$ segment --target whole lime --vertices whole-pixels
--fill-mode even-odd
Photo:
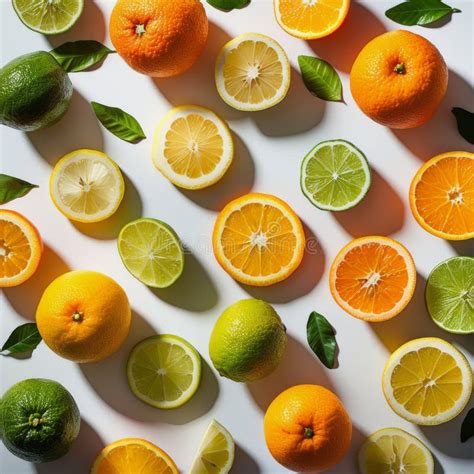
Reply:
[[[60,120],[68,110],[73,90],[73,86],[67,74],[52,55],[43,51],[39,51],[18,57],[3,67],[0,71],[0,123],[7,126],[24,131],[33,131],[48,127]]]
[[[16,456],[30,462],[39,463],[53,461],[63,456],[68,452],[79,433],[80,427],[80,414],[77,406],[71,394],[60,384],[54,381],[45,379],[27,379],[12,386],[2,397],[0,407],[0,429],[5,447]]]
[[[209,346],[210,356],[214,366],[220,375],[238,382],[249,382],[264,378],[276,369],[282,358],[287,344],[286,329],[279,316],[271,305],[263,301],[255,299],[246,299],[233,304],[224,311],[216,323],[211,335]]]

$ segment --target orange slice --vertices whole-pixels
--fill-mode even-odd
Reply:
[[[30,221],[20,214],[14,211],[1,209],[0,212],[0,288],[17,286],[23,283],[33,275],[39,264],[43,247],[41,238],[38,231]]]
[[[330,273],[330,288],[333,296],[338,305],[353,317],[373,322],[388,320],[401,312],[412,298],[416,283],[416,269],[412,257],[406,248],[395,240],[386,237],[370,236],[353,240],[342,249],[336,257],[332,265]]]
[[[159,447],[145,440],[136,438],[130,438],[117,441],[105,447],[96,459],[91,470],[91,474],[165,474],[179,474],[178,468],[172,459]]]
[[[276,18],[281,27],[287,32],[293,36],[305,39],[316,39],[325,37],[336,31],[343,23],[348,13],[350,5],[350,0],[274,0],[274,9]]]
[[[257,286],[267,286],[283,280],[290,276],[300,264],[304,255],[305,239],[303,227],[298,217],[286,203],[277,197],[265,194],[253,193],[241,197],[229,203],[221,212],[216,221],[213,234],[213,247],[216,258],[225,271],[238,281],[242,283]]]
[[[466,240],[474,237],[474,153],[455,151],[436,156],[423,165],[412,181],[410,191],[410,204],[412,212],[415,218],[422,227],[433,235],[449,240]]]

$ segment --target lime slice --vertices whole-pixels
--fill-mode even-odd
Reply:
[[[69,30],[74,25],[81,15],[84,7],[84,0],[13,0],[13,6],[20,20],[29,28],[34,31],[48,35],[53,35],[63,33]]]
[[[440,263],[433,269],[428,279],[426,287],[426,301],[429,314],[436,324],[447,331],[452,333],[463,334],[474,333],[474,258],[460,256],[451,258]]]
[[[301,187],[303,192],[313,205],[323,210],[338,211],[343,211],[351,208],[358,204],[366,195],[371,184],[371,174],[367,159],[363,153],[349,142],[342,140],[332,140],[319,143],[304,158],[301,169]]]
[[[165,288],[170,286],[181,276],[184,266],[184,253],[178,237],[172,228],[162,221],[149,218],[142,218],[128,224],[122,229],[118,238],[118,251],[125,266],[132,275],[146,285],[155,288]]]
[[[191,467],[190,474],[227,474],[233,465],[235,448],[233,439],[229,432],[219,423],[215,420],[212,420],[209,425],[204,435],[196,456]]]
[[[136,345],[131,352],[127,364],[127,375],[130,388],[139,399],[154,407],[162,409],[171,409],[180,407],[190,400],[194,395],[199,387],[201,379],[201,357],[194,347],[182,338],[172,335],[159,335],[147,338]]]

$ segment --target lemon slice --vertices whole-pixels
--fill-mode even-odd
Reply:
[[[55,205],[61,213],[71,220],[86,223],[96,222],[104,220],[111,216],[118,208],[123,198],[125,185],[120,169],[113,160],[103,153],[95,150],[80,149],[70,153],[63,157],[55,166],[50,177],[50,195]]]
[[[202,107],[192,105],[173,108],[163,119],[160,123],[155,134],[153,157],[154,164],[162,174],[174,184],[179,187],[187,189],[201,189],[212,185],[221,179],[232,163],[234,152],[233,140],[227,124],[223,121],[212,111]]]
[[[396,473],[415,474],[433,474],[434,470],[434,463],[432,454],[422,442],[414,436],[398,428],[386,428],[378,431],[369,436],[360,449],[358,461],[360,474],[392,474]]]
[[[230,470],[233,464],[234,459],[235,447],[233,439],[229,432],[219,423],[215,420],[212,420],[209,425],[204,435],[195,458],[191,467],[190,474],[227,474]]]
[[[290,85],[291,71],[289,62],[286,54],[282,47],[270,37],[255,33],[245,33],[228,42],[222,49],[217,58],[215,73],[215,79],[218,92],[222,99],[229,105],[237,109],[245,111],[254,111],[263,110],[271,107],[283,100],[287,93]]]
[[[420,338],[406,343],[394,352],[386,363],[383,375],[382,384],[385,397],[392,409],[400,416],[406,420],[421,425],[437,425],[448,421],[456,416],[464,409],[470,398],[472,391],[472,370],[465,356],[452,345],[442,339],[434,338]]]

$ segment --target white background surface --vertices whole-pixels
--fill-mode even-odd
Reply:
[[[82,432],[71,453],[57,463],[35,466],[19,460],[0,447],[1,474],[85,474],[102,445],[124,437],[143,437],[163,447],[186,473],[209,420],[214,417],[228,428],[239,445],[233,472],[243,474],[287,472],[272,459],[265,446],[262,425],[263,414],[270,401],[285,388],[298,383],[319,383],[336,391],[355,423],[352,449],[344,461],[330,472],[341,474],[356,473],[356,452],[365,436],[382,427],[398,426],[422,438],[437,458],[437,473],[458,474],[473,472],[474,438],[462,445],[459,441],[460,425],[465,413],[442,427],[419,428],[398,418],[385,403],[379,380],[389,353],[405,341],[422,336],[439,336],[456,343],[473,362],[473,336],[457,337],[439,330],[427,315],[423,300],[425,278],[437,263],[453,255],[473,253],[473,242],[451,244],[429,235],[416,224],[409,210],[407,196],[410,180],[424,160],[444,151],[473,149],[458,134],[449,108],[458,105],[473,110],[473,6],[471,1],[451,0],[450,4],[463,10],[440,28],[411,28],[431,40],[439,48],[451,69],[448,95],[434,118],[420,129],[395,133],[370,121],[357,109],[350,95],[348,73],[355,55],[370,38],[397,27],[382,14],[395,0],[354,2],[346,25],[331,38],[312,44],[289,36],[276,24],[270,0],[254,0],[249,8],[226,14],[206,6],[210,21],[209,43],[196,66],[180,77],[154,81],[131,70],[118,55],[111,55],[97,71],[70,75],[76,90],[68,116],[53,128],[28,135],[5,127],[0,128],[2,172],[39,184],[40,189],[6,207],[21,211],[37,225],[47,246],[38,273],[23,286],[2,292],[0,327],[2,343],[16,326],[34,318],[35,308],[44,288],[53,279],[69,269],[93,269],[110,275],[125,288],[134,311],[132,330],[120,352],[101,363],[80,366],[61,359],[42,343],[30,360],[1,359],[1,391],[27,377],[53,378],[68,387],[82,411]],[[125,365],[131,346],[155,332],[175,333],[192,342],[209,364],[208,339],[215,320],[226,306],[250,294],[273,303],[289,330],[290,346],[281,367],[267,379],[246,387],[219,377],[207,367],[198,394],[187,406],[165,413],[144,405],[131,394],[126,384]],[[217,211],[232,198],[251,190],[276,194],[288,202],[304,220],[309,237],[319,240],[318,255],[307,255],[301,268],[289,281],[267,289],[243,288],[220,269],[210,250],[210,236]],[[414,255],[419,274],[416,295],[404,313],[391,322],[370,325],[347,316],[331,299],[327,281],[329,266],[338,250],[352,237],[371,234],[388,234],[404,243]],[[170,185],[151,164],[151,139],[156,123],[172,105],[197,103],[214,109],[230,122],[236,142],[236,163],[221,183],[208,191],[184,192]],[[251,30],[274,36],[287,51],[294,69],[292,87],[285,101],[271,110],[248,115],[229,108],[218,98],[213,81],[213,65],[217,52],[228,39]],[[64,218],[53,206],[47,191],[50,170],[59,157],[77,148],[93,148],[105,151],[119,164],[127,178],[126,200],[115,217],[99,225],[75,225]],[[315,209],[299,190],[299,167],[304,154],[319,141],[335,138],[349,139],[366,153],[376,176],[367,200],[351,212],[336,215]],[[193,253],[187,257],[185,273],[173,288],[153,292],[132,278],[122,265],[114,241],[122,225],[143,215],[161,219],[172,225]],[[27,52],[54,47],[67,40],[94,39],[110,44],[106,27],[113,2],[87,0],[83,16],[72,32],[48,39],[29,31],[19,22],[8,0],[1,0],[1,64]],[[325,103],[312,97],[305,89],[296,71],[298,54],[315,54],[327,59],[341,72],[347,104]],[[312,309],[324,313],[336,328],[340,352],[338,369],[327,371],[309,351],[305,341],[306,320]],[[100,127],[87,102],[91,100],[121,107],[138,118],[150,138],[138,145],[125,144]]]

